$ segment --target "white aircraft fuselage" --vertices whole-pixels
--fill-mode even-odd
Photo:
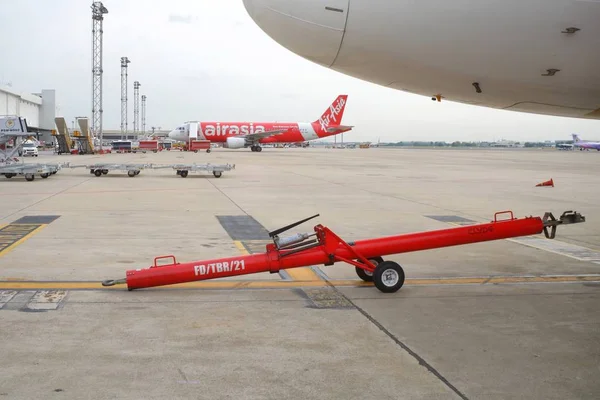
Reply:
[[[561,116],[600,119],[600,0],[505,0],[501,1],[437,0],[243,0],[248,13],[261,29],[277,42],[294,53],[321,65],[351,76],[388,87],[439,99],[502,109]]]

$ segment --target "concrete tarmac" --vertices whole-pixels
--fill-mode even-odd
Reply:
[[[0,180],[0,290],[1,342],[0,397],[11,399],[68,397],[73,398],[340,399],[389,398],[456,399],[598,399],[600,386],[595,378],[600,366],[600,218],[599,153],[518,149],[265,149],[261,151],[215,149],[211,154],[174,152],[80,156],[44,154],[30,162],[69,162],[76,165],[96,162],[236,164],[219,179],[206,172],[179,178],[172,169],[144,170],[134,178],[121,171],[97,177],[84,168],[63,169],[51,177],[28,182],[20,177]],[[404,287],[395,294],[384,294],[357,277],[352,266],[340,264],[219,279],[191,284],[129,292],[123,287],[102,288],[100,280],[124,278],[126,270],[151,266],[154,256],[174,254],[180,263],[264,250],[263,233],[317,213],[321,216],[290,232],[311,232],[313,225],[320,222],[348,241],[493,220],[495,212],[510,210],[518,217],[575,210],[587,217],[586,223],[559,227],[554,241],[536,236],[387,256],[402,265],[408,278]],[[254,224],[243,232],[231,229],[239,220]],[[556,187],[534,187],[552,177]]]

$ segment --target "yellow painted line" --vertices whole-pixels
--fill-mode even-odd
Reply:
[[[273,289],[307,287],[325,287],[329,286],[344,287],[360,287],[373,286],[373,284],[359,280],[350,280],[337,280],[327,281],[321,280],[299,281],[264,281],[260,280],[254,281],[199,281],[158,287],[153,289],[192,288],[197,289]],[[600,282],[600,275],[567,275],[563,276],[514,276],[480,277],[432,278],[424,278],[406,279],[405,286],[454,285],[470,285],[477,284],[481,285],[521,283],[555,283],[578,282]],[[27,281],[5,280],[0,282],[0,290],[55,289],[87,289],[126,290],[126,284],[107,287],[102,286],[101,282],[87,281]]]
[[[239,249],[242,254],[246,255],[250,254],[249,253],[242,243],[241,241],[235,240],[234,241],[235,246]]]
[[[295,268],[285,270],[292,280],[295,281],[305,282],[310,281],[322,281],[321,277],[314,272],[311,268],[307,267],[301,267]]]
[[[7,247],[0,251],[0,256],[4,256],[5,255],[11,251],[16,247],[37,233],[46,227],[49,224],[10,224],[5,227],[2,228],[5,228],[9,226],[32,225],[39,225],[37,228],[30,232],[13,243]]]

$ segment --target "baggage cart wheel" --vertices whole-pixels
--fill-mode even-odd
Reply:
[[[182,170],[180,174],[182,178],[184,178],[188,176],[188,171],[186,170]]]
[[[207,149],[206,152],[209,153],[211,152],[211,149]]]
[[[194,153],[198,153],[198,150],[194,150]]]
[[[366,282],[372,282],[373,280],[373,273],[372,273],[361,268],[355,266],[355,271],[359,278]],[[376,266],[384,261],[381,257],[374,257],[369,259],[367,259],[371,262]]]
[[[94,174],[95,170],[94,169],[90,169],[90,174]]]
[[[402,286],[404,284],[405,276],[403,269],[398,263],[389,260],[378,264],[373,274],[373,280],[375,285],[381,292],[388,293],[392,293],[398,291]]]
[[[103,169],[102,172],[102,174],[106,175],[107,173],[108,175],[108,170],[107,169]]]
[[[102,170],[99,169],[94,171],[94,175],[97,177],[100,177],[102,174]]]
[[[213,171],[213,175],[217,178],[220,178],[222,176],[222,172],[220,171]]]
[[[128,172],[128,176],[131,177],[137,176],[136,175],[136,171],[132,170],[129,170]]]
[[[181,175],[181,170],[177,170],[176,175],[179,175],[177,176]]]
[[[16,175],[12,173],[7,173],[5,174],[4,174],[7,179],[9,179],[13,177],[14,176]]]
[[[25,174],[25,179],[28,181],[33,181],[35,179],[35,175],[33,174]]]
[[[43,173],[39,175],[44,179],[48,178],[49,177],[49,173]]]
[[[139,171],[135,171],[135,175],[139,175],[141,171],[137,170]]]

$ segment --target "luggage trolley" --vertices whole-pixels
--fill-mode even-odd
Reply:
[[[154,169],[163,168],[171,168],[175,170],[177,175],[183,178],[187,177],[190,171],[193,173],[202,171],[211,172],[216,178],[220,178],[224,171],[229,171],[235,168],[235,164],[209,164],[211,163],[204,164],[197,164],[178,164],[159,166],[153,166]]]
[[[62,164],[41,164],[37,163],[33,164],[17,163],[11,163],[9,164],[0,164],[0,175],[4,175],[8,179],[18,175],[24,176],[27,181],[33,181],[36,174],[39,174],[41,178],[45,179],[52,175],[56,174],[63,166]]]
[[[95,164],[90,164],[69,166],[72,168],[86,168],[90,170],[90,174],[94,174],[97,178],[103,175],[107,175],[109,171],[127,171],[128,177],[134,177],[140,174],[141,170],[152,167],[152,164],[131,164],[109,163],[99,163]]]

